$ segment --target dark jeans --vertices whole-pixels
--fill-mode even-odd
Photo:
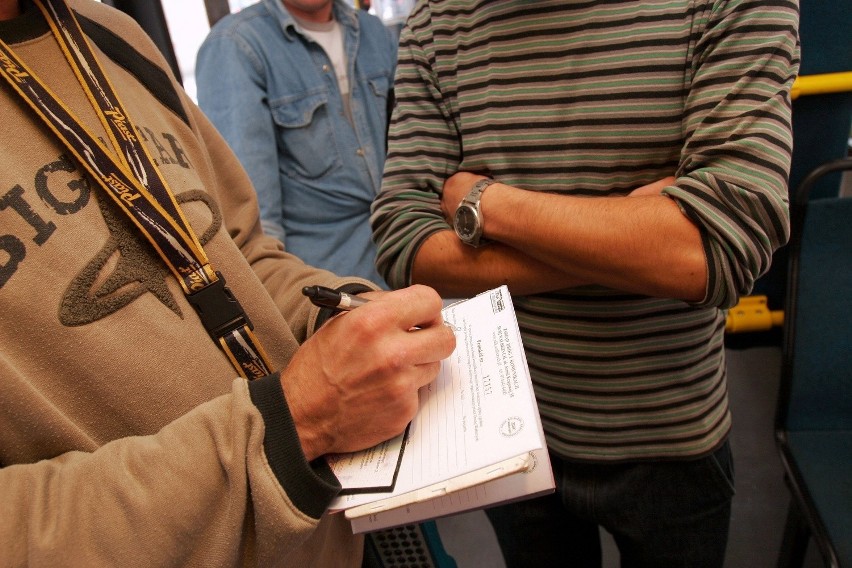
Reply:
[[[535,567],[601,568],[600,525],[612,534],[620,552],[622,568],[721,568],[724,563],[733,493],[733,462],[729,442],[705,458],[685,461],[640,462],[625,464],[589,464],[564,461],[551,454],[557,489],[554,494],[493,508],[485,511],[495,529],[508,568]]]

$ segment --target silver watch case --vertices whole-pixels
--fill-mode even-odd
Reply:
[[[482,237],[483,231],[482,213],[480,207],[481,195],[488,186],[494,183],[494,180],[485,178],[476,182],[457,208],[454,215],[454,231],[463,243],[475,247],[485,244],[487,240]]]

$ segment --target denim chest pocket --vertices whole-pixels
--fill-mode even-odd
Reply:
[[[317,93],[296,97],[279,99],[270,103],[272,117],[275,125],[279,154],[282,158],[280,165],[289,176],[315,179],[325,175],[337,168],[341,167],[342,163],[335,139],[332,116],[329,107],[327,93]]]
[[[386,126],[388,118],[387,113],[390,109],[388,107],[388,98],[392,83],[386,75],[382,74],[369,78],[366,82],[368,86],[368,91],[372,97],[376,116],[380,119],[382,124]]]
[[[380,75],[367,79],[373,95],[383,99],[387,98],[390,87],[390,79],[385,75]]]

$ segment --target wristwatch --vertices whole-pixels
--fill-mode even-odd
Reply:
[[[482,194],[487,187],[496,182],[492,179],[486,178],[476,182],[457,208],[454,215],[454,228],[457,235],[462,242],[473,247],[477,247],[488,242],[482,237],[483,231],[483,226],[480,202]]]

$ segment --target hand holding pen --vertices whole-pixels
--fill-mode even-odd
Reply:
[[[418,389],[434,380],[444,359],[450,356],[455,346],[454,332],[443,324],[441,298],[432,288],[416,285],[400,290],[382,292],[369,301],[355,296],[344,297],[334,290],[329,294],[308,286],[305,295],[324,306],[352,312],[345,317],[331,318],[303,342],[281,374],[281,385],[306,456],[309,461],[326,453],[351,452],[369,447],[400,434],[414,415],[419,405]]]
[[[303,287],[302,294],[309,298],[313,304],[319,307],[328,308],[338,311],[350,311],[357,307],[367,304],[369,300],[362,297],[331,289],[323,286],[316,285]],[[444,320],[444,324],[450,328],[455,331],[455,327]]]

